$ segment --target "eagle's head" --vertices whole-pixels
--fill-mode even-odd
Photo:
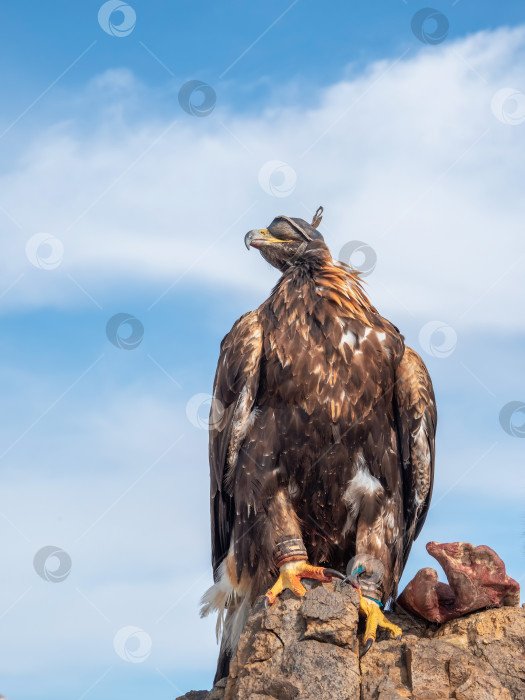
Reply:
[[[267,228],[250,230],[245,236],[244,240],[247,248],[253,247],[258,249],[265,260],[281,271],[299,261],[306,253],[314,248],[321,248],[327,251],[322,235],[315,229],[322,217],[322,207],[316,214],[313,223],[309,224],[301,218],[291,218],[284,216],[277,216]]]

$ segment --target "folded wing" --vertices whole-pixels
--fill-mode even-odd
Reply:
[[[432,493],[434,475],[435,441],[437,414],[432,383],[427,370],[420,356],[409,347],[405,347],[405,352],[397,368],[395,388],[395,403],[397,411],[397,422],[403,467],[403,494],[405,527],[404,544],[404,563],[406,563],[413,541],[417,538],[426,518]]]
[[[228,477],[230,471],[234,469],[255,401],[259,384],[260,364],[262,349],[262,331],[256,310],[242,316],[222,341],[214,385],[212,405],[210,415],[209,447],[211,488],[211,511],[212,557],[214,576],[217,577],[219,567],[229,551],[236,511],[231,481]]]

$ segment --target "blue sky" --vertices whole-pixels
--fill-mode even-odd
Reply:
[[[524,262],[522,170],[525,154],[525,32],[518,3],[433,2],[449,27],[436,44],[421,42],[410,29],[413,15],[426,6],[410,1],[318,5],[307,1],[266,3],[130,2],[136,16],[126,36],[109,35],[98,22],[100,1],[10,4],[4,10],[0,41],[2,102],[0,113],[0,380],[2,384],[0,442],[2,575],[0,579],[0,691],[9,700],[173,698],[189,689],[210,687],[215,661],[214,621],[198,618],[198,598],[210,583],[206,412],[221,338],[239,315],[261,303],[276,280],[276,272],[243,246],[243,234],[282,213],[308,218],[321,203],[326,211],[322,229],[335,257],[361,246],[347,262],[362,266],[372,250],[376,264],[366,278],[370,298],[423,356],[434,380],[439,414],[435,495],[424,531],[414,547],[403,581],[434,561],[425,553],[426,541],[469,541],[492,546],[503,557],[510,575],[525,582],[523,447],[519,410],[505,432],[499,420],[500,410],[511,401],[525,401],[522,267]],[[198,118],[181,109],[178,91],[190,80],[204,81],[216,95],[209,116]],[[62,582],[45,581],[33,565],[34,554],[50,544],[66,552],[72,567]],[[125,350],[107,338],[107,322],[121,312],[137,319],[137,347]],[[117,11],[109,19],[117,27],[123,17]],[[430,37],[436,28],[430,19],[424,29]]]

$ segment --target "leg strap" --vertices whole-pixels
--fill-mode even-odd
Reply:
[[[307,553],[302,538],[295,535],[283,535],[278,541],[275,546],[274,555],[274,562],[277,568],[290,561],[307,560]]]

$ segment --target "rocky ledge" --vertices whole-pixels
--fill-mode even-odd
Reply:
[[[257,602],[242,634],[237,655],[232,663],[229,677],[221,681],[210,691],[192,691],[177,700],[321,700],[332,698],[339,700],[392,700],[396,698],[411,698],[415,700],[435,700],[446,698],[461,700],[523,700],[525,696],[525,609],[518,607],[506,607],[481,611],[439,625],[427,622],[398,608],[387,616],[405,631],[401,640],[390,640],[380,631],[376,644],[363,658],[359,659],[359,645],[363,630],[358,613],[358,595],[349,585],[340,583],[323,584],[307,581],[307,595],[299,600],[287,590],[269,610],[265,610],[261,601]]]

